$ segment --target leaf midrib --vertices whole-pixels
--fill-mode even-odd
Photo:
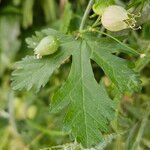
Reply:
[[[82,103],[83,111],[84,121],[85,127],[86,141],[86,145],[88,145],[88,141],[87,130],[87,124],[88,126],[86,115],[85,102],[85,97],[84,90],[83,86],[84,88],[83,84],[84,86],[83,82],[83,78],[84,76],[83,71],[82,58],[82,43],[80,46],[80,58],[81,72],[81,83],[82,87],[81,85],[82,93],[82,101],[83,99]]]

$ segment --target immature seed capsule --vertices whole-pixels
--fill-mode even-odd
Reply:
[[[138,28],[135,28],[135,24],[136,22],[135,18],[140,16],[138,16],[133,14],[128,13],[123,7],[115,5],[114,5],[107,7],[102,15],[101,21],[103,26],[107,29],[111,31],[119,31],[127,28],[138,29],[141,27]]]
[[[59,46],[59,44],[58,39],[52,36],[46,36],[48,37],[44,37],[37,46],[34,50],[34,54],[36,55],[38,59],[45,55],[49,55],[55,53],[57,50]]]

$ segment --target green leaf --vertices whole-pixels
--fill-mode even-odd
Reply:
[[[112,54],[113,53],[118,51],[119,52],[127,53],[128,54],[132,53],[131,49],[124,45],[117,43],[116,42],[109,39],[99,39],[97,40],[93,38],[90,38],[90,40],[87,40],[87,44],[88,44],[92,51],[92,54],[91,59],[92,59],[103,69],[105,73],[117,87],[121,92],[128,92],[139,91],[141,87],[140,86],[141,81],[138,78],[139,75],[132,70],[132,69],[134,65],[130,62],[121,58],[118,57]]]
[[[94,144],[99,142],[102,138],[102,133],[99,131],[106,132],[108,131],[108,126],[106,125],[110,122],[109,121],[113,119],[114,115],[114,105],[113,101],[109,98],[105,89],[102,83],[99,85],[96,81],[94,77],[89,57],[90,57],[89,48],[85,41],[83,41],[79,46],[79,50],[74,53],[73,54],[73,59],[72,66],[68,80],[67,80],[65,85],[57,92],[53,98],[52,105],[51,103],[51,108],[53,112],[57,111],[63,107],[61,106],[64,106],[68,104],[69,106],[64,122],[65,126],[68,130],[73,129],[71,130],[77,141],[82,143],[85,147],[90,147]]]
[[[101,0],[97,0],[93,6],[93,9],[94,13],[101,16],[104,12],[105,9],[111,5],[115,4],[114,3],[114,0],[109,0],[105,1]]]
[[[28,57],[19,62],[17,70],[13,73],[12,84],[14,89],[20,89],[25,88],[29,89],[32,87],[38,90],[47,83],[50,77],[54,70],[60,66],[68,57],[72,56],[72,64],[70,73],[68,78],[65,83],[56,93],[52,98],[51,107],[51,112],[58,112],[63,108],[67,107],[66,115],[64,120],[64,124],[65,130],[70,131],[70,129],[75,139],[85,147],[90,147],[98,143],[104,138],[102,133],[109,132],[109,123],[114,117],[115,102],[110,99],[104,87],[103,82],[99,85],[95,79],[90,61],[92,59],[103,69],[105,73],[111,80],[114,84],[121,92],[128,91],[137,91],[139,88],[139,81],[136,74],[132,69],[130,64],[128,61],[118,57],[113,54],[119,51],[129,54],[134,54],[131,49],[121,42],[117,43],[117,41],[113,39],[100,37],[99,34],[94,33],[88,33],[90,36],[86,34],[82,33],[81,37],[77,39],[71,36],[63,34],[52,29],[48,29],[41,32],[37,32],[35,36],[29,39],[28,40],[29,47],[35,48],[38,43],[44,36],[53,35],[60,40],[60,46],[57,52],[41,59],[36,59],[33,57]]]
[[[133,72],[135,71],[131,70],[129,62],[126,61],[126,60],[119,58],[112,54],[111,54],[104,49],[104,50],[99,48],[97,45],[92,45],[90,42],[91,49],[93,49],[93,53],[92,58],[98,65],[102,67],[102,68],[106,74],[111,80],[118,88],[121,92],[130,91],[128,92],[138,91],[140,87],[139,86],[140,81],[137,79],[138,75]]]
[[[44,35],[46,36],[48,35],[44,33],[51,33],[49,34],[54,35],[54,33],[56,37],[60,39],[60,46],[57,52],[52,55],[50,55],[41,59],[36,59],[36,58],[32,56],[28,56],[22,60],[16,63],[17,69],[12,74],[13,78],[12,79],[12,86],[14,90],[21,90],[24,88],[28,89],[29,91],[32,87],[37,91],[39,91],[41,87],[45,86],[45,85],[49,80],[50,77],[54,71],[55,70],[70,56],[72,51],[70,49],[71,45],[72,47],[75,46],[73,47],[77,46],[73,44],[74,42],[72,38],[73,37],[70,37],[62,35],[60,37],[59,33],[54,30],[43,30],[42,34],[36,33],[36,35],[41,35],[35,38],[34,39],[34,43],[32,38],[28,40],[29,47],[35,48],[38,43],[38,41],[40,41]],[[64,42],[65,40],[65,44]]]
[[[25,57],[23,60],[17,63],[16,64],[18,68],[17,70],[12,73],[13,79],[12,85],[14,90],[21,90],[25,87],[28,91],[29,90],[33,87],[37,91],[39,91],[41,87],[44,87],[45,85],[49,80],[49,78],[52,74],[55,69],[58,68],[63,61],[68,58],[68,53],[64,51],[59,51],[59,52],[55,54],[50,57],[45,58],[38,60],[34,57],[30,56]]]
[[[90,32],[86,32],[81,36],[87,41],[93,43],[96,45],[97,44],[100,48],[104,50],[105,49],[110,52],[113,53],[117,52],[121,52],[129,55],[136,56],[140,56],[140,53],[123,43],[119,40],[111,35],[108,34],[104,32],[100,32],[100,31],[94,29],[92,33]],[[102,35],[106,35],[108,37],[104,38],[101,38]]]
[[[33,36],[26,39],[26,43],[27,43],[29,48],[35,49],[41,40],[45,37],[50,35],[56,37],[59,41],[61,46],[60,47],[63,45],[63,47],[69,43],[72,43],[72,47],[73,45],[74,47],[73,43],[75,42],[74,40],[76,39],[72,36],[68,36],[57,31],[52,29],[45,29],[40,32],[35,32],[35,36],[34,34]]]

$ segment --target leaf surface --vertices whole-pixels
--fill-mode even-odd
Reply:
[[[104,49],[98,46],[99,45],[95,45],[91,43],[89,44],[93,52],[91,58],[103,69],[105,73],[118,88],[121,92],[128,92],[139,91],[140,89],[139,83],[140,85],[140,81],[138,78],[138,74],[133,71],[132,69],[133,65],[128,61],[118,57],[110,53],[104,48]]]
[[[60,46],[58,51],[52,55],[47,56],[41,59],[37,59],[33,56],[28,56],[16,63],[17,68],[12,74],[12,86],[14,90],[21,90],[25,87],[28,91],[29,90],[33,87],[36,91],[39,91],[41,87],[45,86],[45,85],[49,80],[50,77],[54,71],[55,70],[67,59],[68,59],[72,52],[73,51],[69,48],[71,47],[75,49],[76,51],[76,44],[71,36],[69,37],[62,34],[61,36],[57,31],[49,29],[51,30],[43,30],[43,32],[41,33],[37,32],[35,37],[29,38],[28,37],[27,43],[30,45],[27,45],[31,48],[35,48],[42,37],[49,35],[55,35],[60,41]]]
[[[57,52],[52,55],[49,55],[40,59],[36,59],[33,57],[27,57],[21,61],[17,63],[18,67],[13,73],[12,84],[14,89],[20,89],[25,88],[29,89],[33,87],[38,90],[47,83],[54,70],[60,66],[68,57],[72,56],[72,63],[70,73],[68,78],[65,83],[55,94],[52,99],[51,106],[51,112],[55,113],[59,111],[63,108],[68,108],[65,116],[64,123],[65,130],[70,131],[77,140],[80,143],[86,147],[90,147],[94,145],[99,142],[103,138],[102,134],[109,131],[109,122],[113,119],[114,115],[115,106],[115,102],[110,99],[102,82],[101,82],[100,86],[97,82],[94,77],[91,64],[91,59],[95,61],[104,71],[114,84],[122,93],[126,91],[132,92],[139,90],[140,82],[137,75],[133,70],[133,66],[126,60],[114,55],[117,52],[121,52],[129,54],[136,55],[134,51],[126,45],[116,41],[109,38],[102,37],[98,34],[92,33],[88,33],[89,35],[83,34],[80,38],[76,39],[72,36],[63,34],[52,29],[48,29],[41,32],[37,32],[36,35],[28,39],[27,42],[30,48],[35,48],[40,40],[45,36],[52,35],[59,39],[60,43],[60,46]]]
[[[108,127],[107,125],[109,121],[113,119],[114,115],[114,108],[115,106],[113,102],[108,96],[106,91],[102,83],[99,85],[96,81],[94,77],[89,57],[90,55],[90,51],[88,46],[85,41],[82,41],[79,50],[74,53],[73,54],[73,59],[72,66],[68,80],[67,80],[65,85],[57,92],[53,98],[53,100],[51,106],[51,110],[55,112],[55,111],[59,111],[59,109],[68,104],[69,106],[64,122],[65,126],[68,130],[73,129],[71,130],[77,141],[82,143],[85,147],[90,147],[94,144],[99,142],[102,138],[102,134],[101,131],[106,132],[108,131]]]

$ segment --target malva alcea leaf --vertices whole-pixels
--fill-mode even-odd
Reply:
[[[62,62],[69,57],[67,51],[59,51],[59,52],[47,58],[39,59],[39,60],[32,56],[28,56],[26,57],[21,61],[17,63],[16,64],[16,65],[18,69],[16,70],[12,73],[13,79],[12,85],[14,90],[20,90],[24,88],[25,88],[28,90],[29,90],[33,87],[37,92],[42,87],[48,82],[50,77],[55,69],[59,67]]]
[[[54,71],[55,70],[70,56],[72,51],[70,49],[71,45],[73,47],[75,47],[74,42],[72,37],[64,36],[62,33],[61,37],[59,33],[54,30],[49,29],[51,30],[46,30],[46,32],[56,36],[56,37],[60,39],[61,42],[60,43],[59,50],[53,54],[38,60],[33,56],[28,56],[16,63],[16,65],[17,69],[12,73],[12,86],[14,90],[22,90],[23,88],[30,89],[33,87],[36,91],[39,91],[41,87],[42,87],[48,82],[50,77]],[[38,44],[37,40],[38,41],[44,37],[42,36],[47,36],[47,34],[43,32],[45,32],[45,30],[43,30],[39,37],[34,37],[34,39],[28,39],[29,48],[30,47],[35,48]],[[29,41],[34,41],[35,44]],[[64,42],[65,40],[65,44]]]
[[[82,143],[85,147],[90,147],[96,143],[97,143],[102,139],[102,135],[101,131],[106,132],[108,131],[108,125],[109,121],[113,119],[114,115],[114,110],[115,106],[113,102],[108,96],[102,84],[100,85],[97,83],[94,77],[89,57],[90,57],[90,51],[88,46],[85,41],[82,41],[79,47],[79,50],[74,52],[72,58],[73,56],[73,60],[71,69],[70,74],[66,83],[56,94],[53,98],[53,100],[51,106],[52,111],[57,111],[64,106],[68,104],[69,106],[64,122],[66,128],[72,132],[77,141]]]
[[[123,45],[109,39],[104,38],[96,40],[97,39],[92,38],[91,37],[89,41],[86,34],[85,38],[92,52],[91,59],[95,61],[103,70],[105,73],[117,87],[121,92],[128,92],[139,91],[141,87],[140,86],[141,81],[140,81],[138,77],[138,76],[140,76],[131,69],[134,69],[129,66],[134,66],[130,64],[132,63],[124,59],[118,57],[113,54],[113,53],[118,52],[122,52],[128,54],[136,55],[130,48],[125,45]]]
[[[108,132],[109,128],[109,122],[113,119],[114,115],[115,104],[109,97],[102,83],[99,85],[95,79],[93,74],[92,67],[90,61],[92,59],[103,69],[105,73],[111,80],[115,85],[121,92],[128,91],[137,91],[139,88],[139,80],[136,74],[129,65],[128,61],[118,57],[112,53],[119,51],[129,54],[137,54],[126,46],[108,38],[102,38],[98,36],[100,35],[94,33],[95,37],[87,36],[83,32],[81,38],[75,39],[73,36],[65,35],[54,30],[50,29],[43,31],[37,35],[32,38],[28,40],[29,47],[35,48],[40,40],[44,37],[49,35],[54,36],[59,39],[60,43],[60,47],[54,54],[45,56],[41,59],[36,59],[33,57],[28,57],[24,59],[18,63],[18,68],[14,71],[12,79],[13,80],[12,84],[14,89],[20,89],[25,88],[29,89],[33,87],[38,90],[47,83],[50,77],[54,70],[60,66],[68,57],[72,56],[72,61],[71,70],[68,78],[65,83],[55,94],[52,99],[51,106],[51,112],[59,112],[63,107],[67,108],[66,115],[64,121],[64,125],[65,129],[71,131],[75,139],[85,147],[90,147],[96,144],[103,138],[102,133]],[[35,41],[34,45],[31,41]]]
[[[103,69],[105,73],[118,88],[121,92],[124,92],[129,91],[127,92],[139,91],[140,89],[140,85],[139,87],[140,81],[138,78],[138,74],[133,71],[130,67],[130,63],[128,61],[118,57],[110,53],[105,49],[101,48],[97,45],[90,43],[90,46],[93,52],[91,58]]]

